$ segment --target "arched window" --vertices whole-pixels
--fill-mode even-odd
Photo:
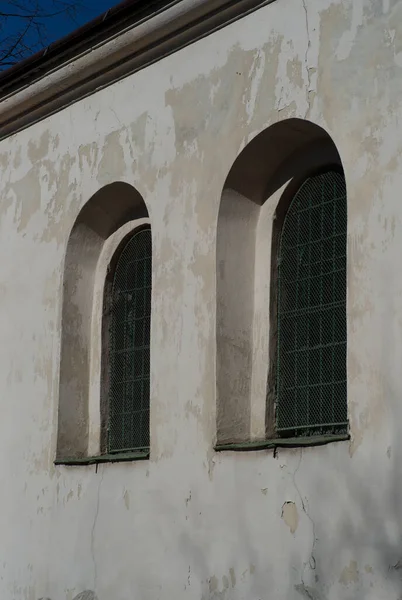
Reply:
[[[218,450],[328,443],[348,439],[347,410],[346,341],[346,254],[347,208],[346,187],[341,158],[332,137],[318,125],[303,119],[286,119],[264,129],[245,146],[232,164],[223,187],[218,217],[216,248],[216,437]]]
[[[150,391],[150,333],[151,311],[152,257],[151,229],[147,226],[127,235],[118,248],[110,265],[105,288],[103,330],[104,396],[102,420],[104,436],[103,445],[106,452],[111,453],[138,451],[148,451],[150,443],[149,426]]]
[[[346,323],[346,254],[347,208],[345,178],[340,170],[328,169],[306,179],[293,197],[285,216],[280,234],[277,262],[277,376],[276,428],[278,436],[293,437],[343,433],[347,431]]]
[[[148,303],[142,305],[138,289],[131,298],[118,288],[127,268],[127,277],[139,277],[146,262],[146,277],[150,278],[151,254],[151,237],[149,215],[145,202],[138,190],[124,182],[113,182],[101,188],[83,204],[75,219],[68,239],[64,263],[57,443],[56,464],[88,464],[110,460],[109,450],[114,450],[113,461],[147,458],[148,452],[119,452],[127,446],[138,445],[142,447],[149,445],[148,426],[144,424],[147,418],[149,405],[149,341],[146,326],[150,289],[143,290],[143,301]],[[129,407],[128,367],[125,362],[122,373],[118,374],[118,365],[129,360],[129,355],[122,357],[119,346],[119,335],[130,336],[128,322],[131,317],[128,311],[124,318],[118,309],[135,312],[144,329],[143,355],[144,371],[142,388],[132,386],[133,404]],[[141,424],[136,430],[137,438],[131,433],[133,425],[128,415],[136,410],[141,411]],[[138,337],[140,331],[135,320],[134,358],[137,371],[140,358]],[[129,266],[130,258],[137,255],[139,260]],[[119,426],[122,431],[122,440],[116,438]],[[138,440],[138,429],[143,437]]]

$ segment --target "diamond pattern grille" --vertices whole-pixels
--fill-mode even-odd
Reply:
[[[345,432],[347,428],[346,373],[346,253],[347,209],[346,190],[344,176],[337,171],[329,171],[307,179],[296,194],[286,215],[280,241],[278,268],[278,344],[276,420],[278,434],[282,436],[302,436]]]
[[[109,452],[116,452],[149,448],[150,348],[150,322],[151,318],[152,248],[150,229],[142,229],[129,238],[119,257],[114,274],[112,288],[109,338],[110,342],[109,365],[109,419],[108,434]]]

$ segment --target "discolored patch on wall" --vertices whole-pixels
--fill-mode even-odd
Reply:
[[[349,565],[345,566],[342,571],[339,580],[339,582],[346,586],[351,585],[349,584],[356,583],[359,579],[359,572],[357,566],[357,562],[351,559]]]
[[[39,211],[41,202],[41,189],[39,181],[39,174],[35,168],[32,168],[23,178],[12,185],[12,188],[15,194],[15,206],[17,230],[19,232],[23,231],[27,226],[30,220],[37,211]]]
[[[299,521],[299,517],[296,505],[294,502],[288,501],[283,504],[281,517],[285,523],[289,528],[290,531],[293,535],[296,531],[298,526]]]
[[[102,186],[112,182],[121,180],[123,177],[126,169],[123,148],[121,144],[120,137],[121,131],[115,131],[106,136],[105,143],[102,150],[102,154],[99,166],[97,178],[99,185]]]
[[[27,153],[30,160],[32,164],[43,159],[48,153],[49,149],[50,138],[49,131],[44,131],[40,137],[38,143],[32,140],[28,141],[28,149]]]

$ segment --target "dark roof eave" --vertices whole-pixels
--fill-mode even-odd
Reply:
[[[0,95],[4,94],[12,91],[35,80],[39,74],[54,66],[66,61],[92,45],[101,41],[130,24],[134,24],[142,19],[151,15],[166,6],[173,4],[172,0],[125,0],[99,16],[38,52],[0,73]]]

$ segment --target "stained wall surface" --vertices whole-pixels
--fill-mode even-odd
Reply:
[[[0,598],[6,600],[128,600],[133,598],[171,600],[302,600],[400,599],[402,595],[402,485],[400,481],[402,405],[402,272],[402,222],[402,1],[395,0],[278,0],[228,27],[0,142],[0,395],[1,402],[0,441]],[[333,139],[344,165],[348,194],[348,400],[351,440],[321,447],[257,452],[217,453],[212,449],[216,438],[216,234],[221,192],[232,164],[245,145],[266,128],[288,118],[306,119],[322,127]],[[116,182],[131,184],[145,201],[153,231],[153,316],[151,338],[151,460],[93,466],[55,466],[58,414],[64,261],[70,232],[82,207],[103,186]],[[268,201],[267,215],[274,215],[277,195]]]

